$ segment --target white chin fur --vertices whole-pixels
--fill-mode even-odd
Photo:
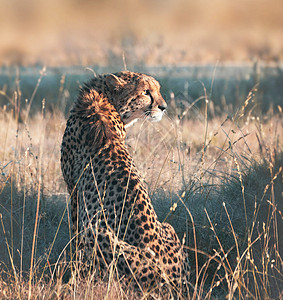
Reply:
[[[129,122],[130,123],[125,124],[125,128],[127,128],[131,126],[139,120],[137,119],[135,119]]]
[[[152,122],[157,122],[161,121],[162,117],[163,117],[163,113],[161,112],[162,113],[155,114],[155,115],[150,117],[149,120]]]
[[[163,116],[163,112],[159,112],[161,113],[158,113],[152,116],[148,116],[147,119],[148,120],[151,122],[157,122],[161,121],[161,120]],[[138,121],[139,118],[138,118],[131,120],[129,123],[125,124],[125,128],[127,128],[131,126]]]

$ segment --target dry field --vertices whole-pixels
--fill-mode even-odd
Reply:
[[[107,65],[115,68],[118,64],[122,65],[122,54],[124,53],[127,59],[128,66],[131,70],[135,65],[168,65],[198,63],[214,63],[218,61],[233,62],[257,60],[272,62],[282,61],[283,57],[283,20],[282,16],[283,4],[282,0],[242,0],[238,1],[216,0],[212,1],[206,0],[152,0],[139,1],[125,0],[108,0],[104,1],[92,0],[60,0],[39,1],[33,0],[22,1],[16,0],[10,1],[0,0],[0,25],[1,29],[0,50],[0,65],[23,65],[28,66],[42,64],[49,66],[76,65],[88,66],[93,65]]]
[[[148,186],[154,206],[160,219],[172,224],[181,239],[185,236],[184,242],[191,262],[191,294],[182,298],[203,299],[227,298],[232,299],[273,299],[282,297],[283,275],[282,260],[283,232],[282,212],[283,208],[282,197],[282,107],[278,104],[271,106],[265,113],[256,108],[256,100],[261,91],[261,86],[250,90],[244,97],[240,97],[233,105],[223,102],[213,104],[211,91],[202,84],[202,96],[192,99],[185,92],[181,95],[175,95],[168,79],[164,86],[170,95],[168,113],[160,123],[139,122],[129,129],[127,142],[136,163]],[[137,295],[130,289],[125,289],[122,282],[113,281],[110,277],[108,282],[95,282],[91,276],[82,280],[74,278],[71,282],[72,257],[69,211],[69,199],[60,169],[60,146],[66,118],[62,110],[66,104],[63,96],[68,94],[68,89],[61,90],[62,80],[58,84],[57,105],[48,107],[45,99],[38,96],[42,75],[38,74],[33,89],[26,90],[27,96],[23,97],[22,85],[16,79],[11,89],[3,86],[1,93],[2,99],[0,122],[1,147],[0,152],[0,297],[10,299],[126,299],[147,298],[148,292]],[[170,295],[161,295],[166,300]],[[217,80],[213,88],[217,90]]]

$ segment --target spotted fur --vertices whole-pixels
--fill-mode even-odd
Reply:
[[[128,282],[133,282],[139,289],[152,288],[163,285],[175,288],[179,286],[184,272],[185,260],[181,244],[172,226],[166,223],[160,223],[154,210],[146,188],[134,164],[125,144],[125,128],[139,118],[147,118],[154,121],[161,120],[166,104],[160,93],[159,83],[153,78],[143,74],[131,72],[120,72],[115,74],[103,75],[96,77],[83,87],[70,113],[63,138],[61,150],[61,162],[62,172],[71,196],[71,204],[73,231],[79,238],[79,246],[85,271],[96,272],[102,278],[112,269],[119,279],[124,278]]]

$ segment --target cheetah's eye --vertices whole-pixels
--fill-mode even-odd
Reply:
[[[142,93],[142,95],[150,95],[150,91],[148,90],[144,90]]]

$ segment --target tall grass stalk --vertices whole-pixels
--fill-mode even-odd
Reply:
[[[37,234],[38,230],[39,212],[40,202],[42,195],[42,167],[43,151],[42,146],[44,141],[45,135],[44,112],[45,106],[45,102],[43,99],[42,106],[42,132],[39,145],[40,145],[39,150],[38,170],[37,195],[37,200],[36,211],[34,228],[31,255],[30,265],[29,284],[29,288],[28,299],[31,299],[32,295],[31,290],[32,292],[32,281],[34,273],[34,257],[36,249],[35,247],[36,245]],[[33,99],[40,82],[40,80],[39,80],[33,94],[31,99]],[[27,111],[27,118],[30,107],[30,104]]]

